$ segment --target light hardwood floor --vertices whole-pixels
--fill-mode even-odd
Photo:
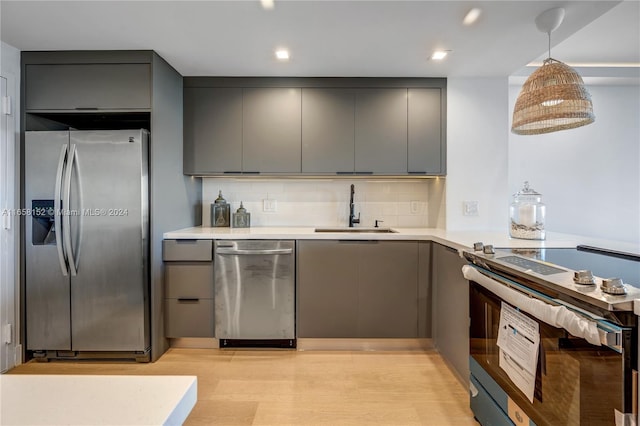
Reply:
[[[436,351],[317,351],[192,349],[172,348],[155,363],[143,364],[107,362],[76,362],[66,361],[43,363],[30,362],[12,369],[8,374],[63,374],[196,375],[198,379],[198,400],[185,425],[435,425],[477,425],[469,408],[468,391],[455,378]]]

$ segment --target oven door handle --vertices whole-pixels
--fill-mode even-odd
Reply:
[[[466,279],[476,282],[507,302],[530,314],[539,320],[557,328],[563,328],[576,337],[583,338],[591,344],[598,346],[603,345],[622,353],[622,329],[608,322],[602,318],[591,316],[566,303],[558,301],[528,288],[514,281],[473,265],[465,265],[462,269]]]

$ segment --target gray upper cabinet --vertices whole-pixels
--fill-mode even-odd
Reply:
[[[444,174],[444,155],[445,151],[441,128],[441,88],[409,88],[408,93],[408,174]]]
[[[355,173],[390,174],[407,174],[407,88],[376,88],[374,89],[361,89],[356,92],[355,119]]]
[[[444,175],[446,170],[446,80],[419,78],[340,78],[190,77],[184,79],[185,119],[184,173],[195,175],[221,175],[234,172],[246,174],[256,173],[282,175],[338,175],[367,174],[385,176],[428,175]]]
[[[243,93],[243,172],[278,173],[301,173],[301,88],[244,88]]]
[[[242,125],[243,115],[242,88],[190,88],[186,87],[184,93],[184,174],[195,174],[242,172]]]
[[[108,64],[28,64],[25,68],[25,79],[27,83],[25,93],[25,110],[30,111],[40,111],[71,110],[75,111],[90,110],[151,110],[151,64],[133,64],[111,63]]]
[[[330,88],[302,88],[302,173],[310,173],[349,174],[354,172],[354,119],[355,97],[354,91],[350,89]]]

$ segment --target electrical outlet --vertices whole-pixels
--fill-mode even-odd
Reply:
[[[463,201],[463,215],[466,216],[479,216],[479,202],[474,200],[472,201]]]
[[[263,212],[277,212],[277,200],[273,199],[263,199]]]
[[[410,213],[413,214],[418,214],[420,211],[420,202],[418,201],[410,201]]]

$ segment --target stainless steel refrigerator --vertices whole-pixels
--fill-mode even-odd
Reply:
[[[132,358],[142,362],[149,360],[148,245],[149,226],[148,197],[148,132],[144,130],[110,130],[106,131],[43,131],[25,133],[25,175],[24,182],[25,206],[25,276],[26,348],[36,358]]]

